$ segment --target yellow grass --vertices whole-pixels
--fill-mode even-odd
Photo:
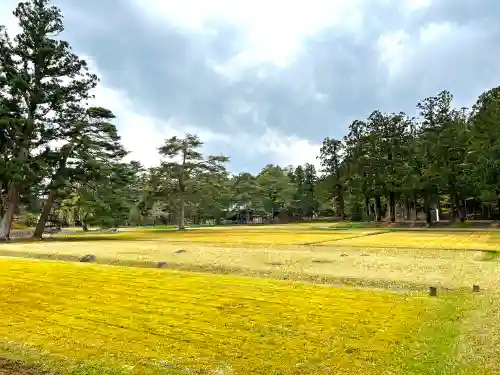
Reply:
[[[127,262],[151,262],[166,261],[171,268],[228,272],[247,275],[254,275],[329,283],[348,282],[360,285],[378,285],[382,286],[403,284],[409,286],[425,287],[434,284],[452,288],[469,287],[473,284],[478,284],[487,289],[500,289],[500,269],[497,262],[483,262],[484,253],[473,251],[458,251],[469,238],[475,238],[475,246],[495,243],[500,237],[495,233],[482,232],[474,234],[466,233],[393,232],[373,235],[371,231],[341,231],[315,230],[303,231],[312,245],[293,244],[296,229],[286,231],[287,226],[281,226],[279,231],[272,229],[259,230],[246,228],[198,230],[189,233],[139,231],[114,234],[87,235],[88,240],[63,242],[51,241],[1,244],[0,253],[13,255],[22,253],[42,257],[48,254],[55,256],[81,256],[94,253],[100,261],[105,263],[116,260]],[[455,251],[440,249],[443,245],[458,247]],[[187,250],[185,254],[174,254],[179,249]],[[115,240],[98,241],[101,237]],[[434,248],[426,248],[432,240]],[[253,243],[252,241],[269,242],[265,243]],[[74,234],[73,238],[83,238]],[[408,248],[413,243],[415,248]]]
[[[444,232],[410,231],[406,232],[399,231],[395,232],[389,232],[373,236],[352,238],[340,240],[336,243],[338,246],[373,247],[409,248],[428,249],[444,249],[467,250],[496,250],[500,251],[500,234],[496,232],[489,232],[483,231],[479,232]]]
[[[258,229],[247,226],[244,230],[239,228],[224,229],[216,228],[209,228],[197,229],[185,232],[170,231],[162,232],[162,239],[169,242],[200,242],[205,243],[251,245],[255,244],[270,245],[288,245],[318,243],[333,241],[360,236],[376,232],[373,230],[350,232],[352,231],[338,231],[295,229],[283,227],[279,228]],[[152,232],[145,232],[151,236],[155,236],[159,234]]]
[[[167,373],[166,368],[175,373],[189,373],[225,374],[407,374],[406,368],[422,354],[429,362],[427,369],[445,353],[431,351],[438,339],[430,340],[422,329],[426,324],[441,332],[447,326],[437,321],[444,317],[445,298],[435,299],[424,296],[326,287],[258,279],[84,264],[4,259],[0,263],[0,339],[5,343],[27,345],[61,361],[87,359],[100,364],[140,374]]]
[[[338,247],[347,247],[433,249],[471,250],[500,251],[500,233],[492,231],[455,231],[451,232],[441,231],[389,231],[382,229],[345,229],[339,230],[319,229],[322,227],[308,223],[303,225],[294,224],[290,225],[228,227],[196,228],[187,232],[147,230],[121,233],[113,236],[126,236],[131,235],[145,239],[152,239],[157,238],[169,242],[193,242],[211,244],[234,244],[239,246],[252,245],[305,245],[310,244],[328,246],[334,244]]]
[[[493,293],[481,295],[476,299],[476,310],[464,322],[462,331],[459,340],[457,360],[461,363],[462,369],[461,374],[466,375],[471,374],[492,375],[500,373],[500,331],[498,328],[498,323],[500,319],[500,296],[497,291]],[[480,373],[477,369],[481,369]]]

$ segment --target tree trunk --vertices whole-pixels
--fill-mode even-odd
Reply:
[[[341,185],[337,185],[337,193],[339,201],[338,207],[340,215],[340,220],[344,221],[345,219],[345,205],[344,201],[343,190]]]
[[[369,222],[370,220],[370,198],[367,196],[365,196],[364,209],[365,217],[365,221]]]
[[[0,241],[5,240],[9,240],[13,222],[14,217],[20,198],[19,193],[16,186],[12,183],[9,188],[8,193],[5,211],[0,223]]]
[[[178,230],[185,230],[185,223],[184,225],[185,217],[185,205],[183,193],[181,192],[180,196],[179,197],[179,213],[178,226]]]
[[[459,202],[459,207],[458,205],[459,212],[460,222],[464,222],[466,219],[465,201],[465,200],[460,199],[458,202]]]
[[[46,222],[49,216],[54,200],[55,200],[57,191],[55,189],[51,189],[47,198],[44,204],[41,214],[34,232],[33,237],[36,239],[42,239],[43,234]]]
[[[89,230],[88,227],[86,219],[87,219],[88,215],[89,214],[86,214],[83,219],[82,222],[82,229],[85,233],[86,232]]]
[[[0,183],[0,221],[1,221],[5,213],[5,207],[4,200],[2,194],[2,187]]]
[[[411,216],[411,212],[410,201],[408,197],[405,197],[404,205],[405,204],[404,208],[405,214],[404,212],[405,221],[409,221]]]
[[[432,215],[431,208],[430,199],[427,193],[426,193],[424,201],[424,208],[426,216],[426,226],[430,227],[432,224]]]
[[[375,198],[375,220],[379,223],[382,219],[381,199],[380,195],[376,195]]]
[[[412,214],[410,219],[415,223],[417,220],[418,215],[417,214],[417,201],[415,195],[412,200],[412,207],[411,205]]]
[[[67,161],[75,146],[65,147],[61,158],[60,163],[54,176],[49,186],[49,194],[43,206],[41,215],[37,224],[33,237],[36,238],[41,239],[42,237],[45,225],[51,210],[57,194],[57,188],[59,184],[63,178],[66,167]]]
[[[452,189],[452,191],[450,195],[451,201],[450,218],[451,222],[455,222],[456,220],[456,214],[455,210],[457,206],[458,199],[457,198],[456,192]]]
[[[392,190],[389,194],[389,218],[391,222],[395,222],[396,218],[396,205],[395,194]]]

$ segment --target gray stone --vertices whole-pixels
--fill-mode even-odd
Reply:
[[[88,254],[86,255],[80,259],[80,262],[95,262],[96,260],[96,256],[92,254]]]
[[[180,254],[185,253],[188,251],[181,249],[176,251],[175,250],[174,254]]]
[[[341,253],[340,255],[341,257],[345,257],[349,255],[345,253]]]
[[[168,263],[166,262],[158,262],[157,264],[157,268],[166,268],[168,267]]]

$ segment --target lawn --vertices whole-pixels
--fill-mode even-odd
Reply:
[[[12,242],[0,244],[0,357],[7,356],[60,369],[63,374],[246,374],[450,374],[472,375],[500,373],[500,332],[497,328],[500,306],[499,235],[494,231],[470,232],[393,231],[385,229],[327,229],[310,224],[192,229],[186,232],[149,228],[121,231],[117,233],[65,233],[43,241]],[[96,254],[98,264],[50,261],[45,259],[77,260],[85,254]],[[439,288],[438,298],[427,297],[427,288],[432,285]],[[470,291],[472,284],[480,284],[482,293],[474,294]],[[167,262],[166,269],[153,269],[158,262]]]
[[[254,227],[249,226],[245,227],[223,227],[194,228],[182,233],[171,229],[126,229],[114,234],[103,232],[83,232],[58,235],[53,238],[76,240],[84,238],[100,240],[109,239],[159,239],[173,243],[191,243],[222,244],[242,246],[247,245],[270,245],[274,246],[285,245],[302,245],[324,243],[379,233],[381,230],[355,230],[329,231],[297,226],[284,226]]]
[[[185,270],[201,271],[308,281],[323,283],[350,284],[360,286],[391,286],[422,290],[431,285],[453,288],[470,288],[472,284],[480,284],[484,289],[500,289],[500,273],[498,261],[493,249],[500,249],[500,236],[495,232],[395,232],[379,230],[324,230],[303,226],[283,226],[266,226],[196,229],[185,233],[159,230],[144,230],[126,231],[113,234],[105,233],[65,234],[52,241],[11,243],[0,246],[0,254],[42,258],[77,260],[85,254],[95,254],[99,263],[106,263],[153,266],[158,262],[167,262],[169,268]],[[181,254],[175,254],[179,249],[186,250]],[[473,250],[472,246],[477,248],[485,250]]]
[[[389,247],[400,248],[405,248],[462,250],[500,250],[500,233],[495,231],[454,231],[450,232],[440,231],[394,231],[388,232],[372,237],[365,237],[361,236],[355,237],[345,240],[339,240],[337,246],[358,247],[370,247],[374,248],[379,247],[385,248]]]
[[[433,299],[422,293],[402,293],[345,288],[334,288],[263,279],[73,263],[4,259],[0,260],[0,336],[4,351],[22,352],[33,360],[40,356],[63,369],[73,368],[75,361],[84,361],[83,369],[96,365],[120,373],[161,374],[165,373],[236,374],[418,374],[424,365],[426,373],[440,373],[455,354],[459,327],[455,321],[465,314],[466,297],[452,294]]]

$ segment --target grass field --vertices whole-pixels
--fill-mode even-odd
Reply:
[[[154,266],[156,262],[167,262],[170,268],[185,270],[204,271],[328,283],[347,283],[360,286],[391,286],[415,289],[421,289],[433,284],[448,288],[468,288],[473,284],[479,284],[485,289],[500,289],[500,273],[494,249],[500,249],[500,236],[495,232],[455,232],[451,233],[415,232],[396,232],[377,230],[320,230],[313,227],[293,225],[295,226],[211,228],[182,232],[155,230],[127,231],[114,234],[100,233],[60,235],[56,241],[29,242],[5,244],[0,247],[0,254],[55,259],[77,259],[86,254],[96,254],[98,262],[107,263]],[[186,250],[184,254],[174,254],[179,249]]]
[[[497,291],[500,286],[500,268],[495,250],[500,250],[500,236],[495,232],[410,232],[375,229],[329,229],[315,225],[202,228],[184,233],[150,228],[116,233],[69,233],[44,241],[0,244],[0,351],[0,355],[40,364],[67,374],[337,374],[500,374],[500,331],[497,327],[500,305]],[[76,259],[85,254],[96,254],[98,262],[116,265],[87,264],[18,258]],[[167,261],[168,269],[152,269],[117,265],[154,266],[157,261]],[[440,286],[438,298],[428,297],[426,291],[429,285]],[[470,290],[471,284],[481,284],[482,294],[473,294]]]
[[[357,289],[320,287],[311,285],[258,279],[68,263],[4,259],[0,263],[0,281],[2,285],[0,308],[3,316],[0,328],[0,335],[5,341],[23,343],[64,361],[85,360],[99,353],[99,365],[115,369],[132,366],[142,373],[162,373],[160,366],[181,372],[186,368],[207,373],[214,373],[218,368],[240,374],[300,373],[304,374],[351,373],[356,368],[363,368],[365,374],[382,374],[389,370],[402,374],[419,369],[418,358],[433,359],[435,369],[442,369],[456,331],[453,326],[443,332],[438,329],[452,322],[459,310],[449,309],[457,296],[435,300],[420,293],[408,294],[366,291]]]

